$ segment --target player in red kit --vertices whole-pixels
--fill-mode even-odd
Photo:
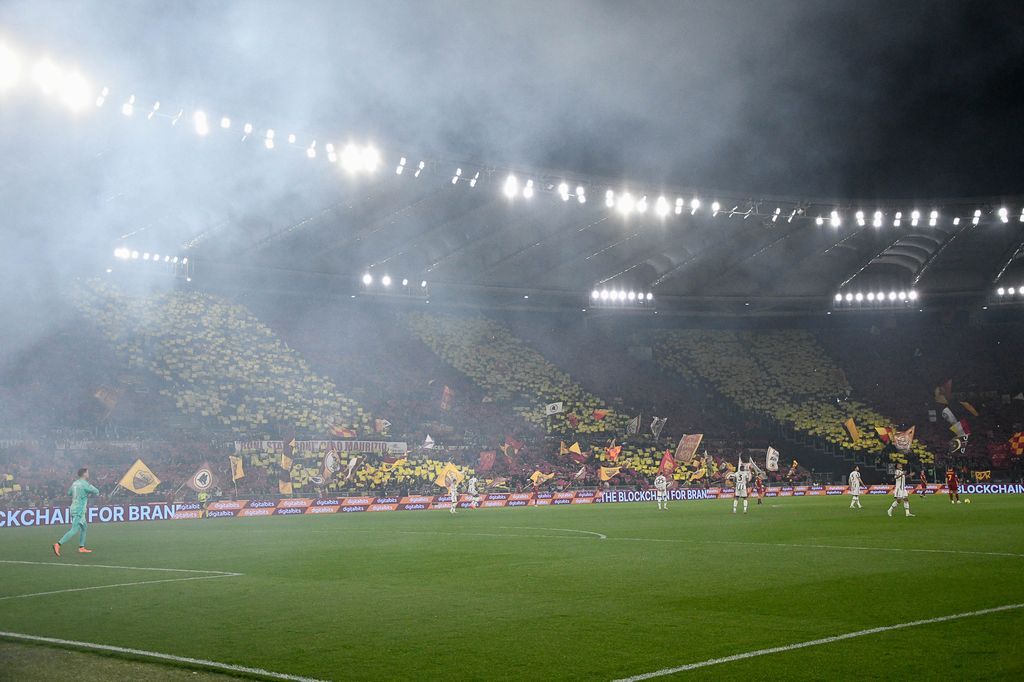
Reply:
[[[959,480],[954,469],[947,469],[946,474],[946,483],[950,500],[954,504],[960,504],[959,493]]]
[[[928,483],[926,474],[923,467],[919,473],[919,481],[920,487],[918,491],[923,499],[926,495]]]
[[[765,486],[765,482],[762,474],[759,473],[755,479],[754,490],[757,497],[757,504],[761,505],[765,496],[766,491]]]

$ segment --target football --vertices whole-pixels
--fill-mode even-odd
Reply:
[[[964,503],[966,504],[970,504],[971,502],[972,501],[968,498],[965,498]]]

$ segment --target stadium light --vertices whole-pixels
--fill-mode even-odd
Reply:
[[[101,107],[104,105],[106,98],[109,94],[109,88],[104,87],[101,91],[99,96],[95,99],[95,104],[97,108]]]
[[[476,185],[478,181],[480,174],[478,170],[470,180],[469,183],[470,188],[475,188]]]
[[[875,211],[873,217],[873,227],[878,228],[882,227],[883,215],[881,211]]]
[[[858,210],[855,215],[858,226],[863,227],[865,224],[864,212],[862,210]]]
[[[131,253],[131,258],[134,259],[138,259],[140,255],[138,251],[134,249]]]
[[[61,101],[73,112],[77,112],[87,106],[91,99],[91,86],[83,76],[77,72],[72,72],[65,77],[61,86],[60,95]]]
[[[414,173],[414,178],[419,178],[420,175],[425,168],[425,162],[421,160],[418,165],[416,170]]]
[[[407,278],[403,278],[402,281],[402,286],[407,288],[409,280]]]
[[[960,217],[958,216],[953,218],[953,225],[957,227],[960,223]]]
[[[0,92],[6,91],[17,85],[21,78],[21,61],[19,56],[12,50],[4,45],[0,45]]]
[[[561,182],[558,187],[558,192],[563,201],[566,202],[570,199],[569,191],[569,187],[566,182]]]
[[[629,192],[625,192],[618,198],[617,205],[617,209],[624,215],[629,215],[633,210],[635,206],[635,202],[632,196]]]
[[[853,294],[848,292],[845,296],[846,303],[847,302],[852,302],[853,298]]]
[[[129,117],[133,115],[135,103],[136,99],[134,94],[129,96],[129,98],[122,106],[121,111],[123,115]]]
[[[981,210],[977,208],[974,212],[972,220],[972,224],[976,226],[979,224],[981,216]]]
[[[894,291],[890,291],[888,297],[890,301],[895,301],[897,297],[897,293]]]
[[[524,198],[529,199],[534,196],[534,182],[532,179],[528,179],[525,186],[524,185],[523,194]]]
[[[913,227],[917,227],[920,217],[920,212],[917,210],[913,210],[911,214],[911,224]]]
[[[367,273],[363,275],[362,279],[362,283],[367,286],[371,285],[373,281],[373,278],[371,274]]]
[[[243,131],[246,136],[252,134],[254,127],[253,129],[253,124],[249,123],[245,123],[243,127]]]
[[[929,215],[929,226],[935,227],[937,225],[938,215],[938,210],[932,210]]]
[[[691,215],[694,215],[700,207],[701,205],[699,198],[695,197],[690,202],[691,211]]]
[[[268,129],[265,134],[264,143],[265,147],[269,150],[273,150],[274,146],[275,131],[272,129]]]
[[[636,293],[632,290],[628,292],[627,297],[629,301],[633,301],[636,300]]]
[[[455,173],[453,177],[452,176],[451,184],[456,185],[461,177],[462,173],[462,169],[461,168],[457,168]]]
[[[824,224],[824,220],[822,216],[820,215],[818,216],[817,216],[815,220],[815,224],[818,226],[822,226]]]
[[[647,292],[645,297],[647,301],[652,301],[653,299],[653,293],[651,292]]]
[[[384,275],[382,278],[381,282],[384,287],[388,287],[391,285],[392,281],[389,275]]]
[[[660,196],[656,201],[656,205],[655,210],[658,216],[663,218],[667,216],[670,211],[670,206],[667,200],[664,196]]]
[[[223,129],[229,129],[231,126],[231,119],[227,117],[222,117],[220,121],[220,127]]]
[[[1024,222],[1024,208],[1022,208],[1021,213],[1019,217],[1019,222]]]
[[[858,303],[863,301],[864,297],[862,293],[858,291],[855,295],[855,299]]]
[[[396,167],[395,173],[398,175],[402,174],[406,165],[407,161],[406,157],[401,157],[399,163]],[[333,155],[333,145],[328,145],[328,150],[329,154]]]
[[[179,260],[180,259],[176,256],[175,255],[172,259],[172,263],[175,264],[177,264]]]
[[[996,292],[999,296],[1004,296],[1006,292],[1005,288],[1001,287],[999,287]]]
[[[648,207],[647,196],[645,195],[637,202],[636,207],[637,212],[641,214],[645,213]]]
[[[684,203],[682,197],[677,197],[675,202],[675,206],[674,211],[676,215],[681,215],[683,208]]]
[[[379,152],[373,145],[367,145],[362,152],[362,162],[363,170],[368,173],[374,173],[380,165],[381,157]]]
[[[772,220],[773,223],[776,222],[779,217],[781,213],[781,207],[777,207],[775,210],[771,220]]]
[[[998,215],[1001,221],[1005,224],[1009,222],[1008,214],[1008,210],[1005,206],[998,209]]]
[[[874,292],[868,292],[867,296],[866,294],[867,301],[872,302],[875,300],[875,296]]]
[[[608,300],[609,296],[609,294],[608,290],[604,289],[600,291],[600,299],[603,301]]]
[[[188,261],[188,259],[187,257],[183,257],[181,261],[182,265],[187,265]]]
[[[576,195],[578,203],[582,204],[586,203],[585,187],[579,184],[576,188]]]
[[[906,301],[907,299],[907,292],[903,290],[902,290],[898,292],[898,298],[902,301]]]
[[[714,201],[711,206],[713,217],[716,217],[719,212],[721,208],[720,204],[718,201]]]
[[[340,157],[340,165],[347,173],[357,173],[361,168],[362,162],[361,153],[358,147],[352,143],[348,143],[343,148]]]
[[[844,299],[842,293],[836,293],[835,296],[835,302],[840,302]]]
[[[47,95],[53,94],[61,85],[64,79],[63,73],[59,67],[48,58],[44,58],[33,67],[32,74],[32,79],[43,93]]]
[[[1012,296],[1013,295],[1015,294],[1015,289],[1014,287],[1010,287],[1007,289],[1007,293]]]
[[[591,291],[591,298],[595,300],[596,300],[600,297],[601,293],[599,290],[595,289]]]
[[[290,133],[292,134],[289,134],[287,139],[289,144],[295,144],[297,139],[295,133]]]
[[[426,288],[427,284],[426,280],[422,280],[420,284],[421,288]]]
[[[615,199],[613,190],[610,189],[606,191],[605,197],[605,201],[606,207],[611,208],[615,207]]]
[[[196,111],[193,115],[193,121],[195,132],[201,136],[206,136],[210,130],[206,114],[202,111]]]
[[[838,228],[841,224],[841,220],[838,211],[833,210],[830,214],[830,225],[835,228]]]
[[[518,181],[515,175],[510,174],[506,179],[503,190],[506,197],[512,200],[518,193]]]
[[[316,140],[313,140],[310,145],[306,150],[306,154],[307,158],[314,159],[317,153],[316,150]]]
[[[898,211],[895,214],[893,224],[894,227],[900,227],[902,218],[902,212]]]

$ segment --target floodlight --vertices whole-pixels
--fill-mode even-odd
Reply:
[[[388,287],[390,286],[392,281],[389,275],[384,275],[381,280],[381,282],[384,287]]]
[[[523,196],[528,199],[533,197],[534,193],[534,181],[531,179],[529,179],[526,184],[523,190]]]
[[[229,129],[231,126],[231,119],[227,117],[222,117],[220,121],[220,127],[223,129]]]
[[[845,300],[848,302],[852,302],[853,298],[853,294],[851,293],[847,293],[845,296]]]
[[[209,126],[205,112],[199,111],[195,111],[193,117],[193,122],[196,133],[201,136],[206,136],[209,132]]]
[[[858,291],[855,295],[855,300],[858,302],[862,302],[864,297],[862,293]]]
[[[12,50],[6,46],[0,45],[0,92],[10,89],[18,83],[21,77],[21,61],[18,55]]]
[[[510,174],[506,179],[504,186],[504,194],[510,199],[514,198],[518,193],[518,180],[514,175]]]

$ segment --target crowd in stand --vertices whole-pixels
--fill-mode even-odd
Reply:
[[[903,422],[883,415],[862,402],[850,398],[851,387],[842,371],[826,354],[810,332],[798,330],[769,331],[756,333],[713,330],[672,330],[659,335],[656,348],[657,362],[669,369],[696,373],[745,411],[772,419],[808,436],[880,459],[884,456],[895,462],[915,461],[927,465],[934,463],[934,454],[915,440],[907,454],[890,448],[875,435],[875,429],[897,427]],[[844,424],[852,417],[860,436],[855,439]]]
[[[80,288],[77,300],[86,317],[101,330],[130,368],[144,368],[164,380],[161,393],[173,399],[177,408],[185,413],[199,415],[240,435],[290,429],[319,436],[336,427],[363,433],[371,431],[369,417],[359,405],[339,392],[332,381],[313,372],[306,361],[242,306],[207,294],[183,291],[134,295],[107,283],[92,281]]]

